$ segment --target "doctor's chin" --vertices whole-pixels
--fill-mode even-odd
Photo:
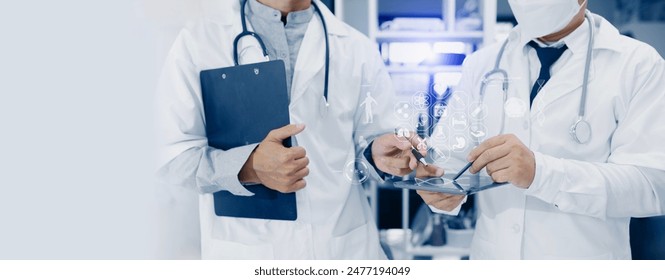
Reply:
[[[535,0],[434,0],[410,1],[388,0],[202,0],[193,21],[174,27],[156,91],[158,187],[159,258],[176,259],[271,260],[441,260],[520,259],[597,260],[665,259],[665,59],[665,1]]]

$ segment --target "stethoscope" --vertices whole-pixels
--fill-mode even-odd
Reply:
[[[589,34],[589,40],[586,57],[584,76],[581,99],[578,113],[578,117],[574,123],[570,126],[569,133],[575,142],[581,144],[585,144],[590,141],[592,134],[591,126],[585,119],[585,111],[588,88],[590,64],[591,63],[593,42],[594,40],[593,20],[589,14],[585,12],[585,16],[588,21],[590,31]],[[508,38],[504,42],[499,52],[493,69],[485,74],[482,81],[480,91],[481,104],[484,104],[485,92],[487,85],[492,81],[491,76],[498,74],[502,76],[503,105],[507,100],[509,83],[508,78],[508,74],[505,70],[500,68],[500,63],[509,40]],[[505,107],[502,115],[501,128],[499,134],[504,133],[505,123]]]
[[[235,67],[239,65],[238,58],[238,44],[241,38],[247,36],[251,36],[255,38],[258,42],[261,47],[264,57],[268,57],[266,46],[261,38],[258,34],[254,32],[248,31],[246,21],[245,12],[245,8],[247,4],[248,0],[244,0],[241,4],[241,10],[240,8],[242,27],[243,31],[235,37],[234,42],[234,51],[233,49]],[[329,107],[328,98],[329,67],[329,42],[327,28],[322,12],[314,1],[311,2],[316,12],[321,20],[324,32],[325,42],[325,68],[324,91],[323,95],[326,107]]]

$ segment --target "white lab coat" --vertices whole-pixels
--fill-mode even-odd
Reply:
[[[348,163],[362,157],[363,147],[355,143],[363,143],[378,135],[392,131],[394,124],[391,120],[393,91],[390,80],[375,45],[364,36],[339,20],[318,1],[328,27],[330,46],[329,108],[327,114],[321,114],[325,104],[323,97],[324,65],[324,33],[319,17],[313,16],[300,48],[292,84],[289,110],[292,124],[303,123],[307,128],[295,137],[295,143],[305,148],[310,161],[310,175],[306,177],[307,187],[296,193],[298,217],[296,221],[285,221],[219,217],[214,214],[212,195],[201,189],[199,204],[201,227],[201,256],[206,259],[385,259],[379,243],[377,230],[362,186],[352,183],[343,172]],[[164,147],[158,163],[166,166],[183,152],[207,146],[200,89],[199,74],[201,70],[233,66],[233,39],[242,31],[239,13],[239,0],[227,1],[211,1],[215,7],[207,7],[207,14],[204,19],[185,28],[178,37],[165,64],[158,95],[158,114],[159,132]],[[241,64],[263,61],[258,42],[247,35],[241,42],[239,49]],[[374,123],[365,124],[365,113],[360,105],[366,95],[361,93],[361,82],[371,87],[373,97],[379,102],[373,107]],[[228,165],[237,168],[232,175],[237,177],[237,172],[244,162],[245,158]],[[250,195],[247,190],[235,188],[228,190],[237,195]],[[225,164],[225,153],[220,151],[221,164]],[[245,148],[247,157],[254,145]],[[177,175],[179,171],[170,169],[170,173]]]
[[[600,16],[594,15],[595,38],[585,119],[590,123],[593,131],[591,142],[583,145],[574,142],[568,130],[577,118],[586,52],[575,53],[540,91],[529,111],[530,84],[527,51],[516,43],[520,41],[519,25],[512,32],[500,67],[508,72],[510,83],[508,97],[526,103],[526,112],[521,117],[513,105],[506,117],[505,133],[514,134],[534,152],[536,160],[535,180],[527,191],[510,185],[483,192],[478,195],[479,214],[470,256],[475,259],[627,259],[631,257],[629,238],[629,217],[663,214],[665,198],[665,99],[665,65],[660,55],[650,46],[621,35],[612,25]],[[465,63],[461,82],[449,106],[448,118],[438,125],[431,142],[444,153],[452,151],[452,158],[439,161],[448,172],[455,172],[466,163],[465,158],[474,145],[467,130],[456,130],[451,120],[456,108],[465,108],[461,103],[478,104],[482,76],[492,69],[502,41],[470,56]],[[477,122],[487,127],[489,137],[498,134],[503,112],[502,91],[499,83],[492,83],[486,92],[487,117]],[[465,149],[453,150],[460,136],[470,143]],[[468,120],[473,124],[473,117],[467,115]]]

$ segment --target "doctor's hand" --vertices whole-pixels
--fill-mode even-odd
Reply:
[[[462,203],[465,197],[464,195],[455,195],[435,192],[431,192],[422,190],[417,190],[418,195],[420,195],[423,200],[426,204],[430,205],[440,210],[449,212],[453,210]],[[440,168],[433,165],[426,166],[422,165],[418,165],[416,173],[416,178],[429,177],[440,177],[444,175],[444,171]]]
[[[515,135],[509,134],[504,134],[493,137],[483,142],[479,146],[472,150],[467,159],[470,162],[475,160],[469,171],[474,174],[485,168],[487,172],[495,182],[508,182],[520,188],[528,188],[534,181],[536,164],[533,152],[520,141]]]
[[[306,183],[304,179],[309,173],[308,165],[310,160],[306,157],[306,150],[302,147],[284,147],[282,141],[303,131],[305,127],[302,123],[298,125],[288,125],[271,131],[252,153],[242,168],[238,176],[240,181],[246,183],[260,183],[271,189],[284,193],[292,193],[305,187]]]
[[[372,157],[377,168],[382,171],[397,176],[404,176],[410,174],[417,166],[418,161],[412,153],[411,150],[412,145],[417,146],[420,138],[417,136],[412,137],[410,140],[403,137],[399,138],[393,134],[385,134],[375,139],[372,145]],[[418,150],[422,155],[426,157],[427,150]],[[416,133],[411,132],[413,136]]]

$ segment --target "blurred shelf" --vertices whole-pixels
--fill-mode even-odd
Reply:
[[[425,42],[448,41],[478,42],[482,42],[485,34],[481,31],[457,32],[449,32],[441,31],[437,32],[415,31],[378,31],[375,38],[377,42]]]
[[[400,66],[390,65],[386,67],[389,73],[432,73],[432,74],[444,72],[462,72],[462,65],[440,66]]]

